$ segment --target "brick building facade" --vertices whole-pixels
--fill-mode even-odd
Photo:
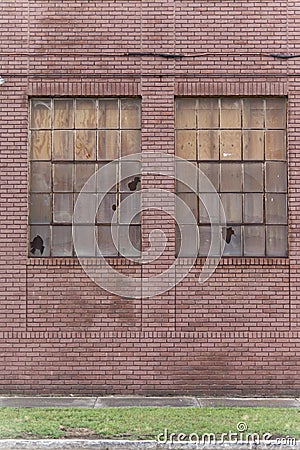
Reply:
[[[0,86],[1,141],[1,235],[0,338],[1,344],[0,389],[2,393],[169,394],[299,395],[300,328],[299,217],[300,162],[298,156],[300,92],[299,76],[300,58],[283,58],[278,56],[299,54],[300,7],[296,1],[269,1],[101,0],[68,0],[64,1],[18,0],[11,2],[3,0],[1,4],[1,74],[6,82]],[[29,133],[35,132],[30,119],[30,102],[39,99],[53,101],[64,98],[73,99],[139,99],[141,104],[142,189],[159,186],[172,193],[175,184],[167,177],[154,177],[142,168],[153,165],[165,167],[175,151],[175,105],[178,98],[214,98],[221,102],[226,98],[239,102],[249,98],[260,99],[267,104],[270,99],[287,99],[288,125],[274,128],[287,131],[288,193],[283,194],[288,201],[288,253],[267,250],[262,255],[236,254],[224,256],[210,279],[203,284],[198,283],[198,274],[203,264],[201,256],[188,275],[171,289],[153,297],[115,295],[97,286],[85,273],[75,257],[51,256],[40,257],[30,254],[28,216],[30,151]],[[171,219],[160,209],[142,215],[142,243],[147,246],[148,233],[154,228],[163,228],[170,242],[163,256],[151,264],[139,264],[115,255],[108,262],[117,270],[143,279],[163,271],[175,258],[175,228]],[[187,257],[180,259],[176,274],[190,263]],[[282,221],[271,223],[267,220],[266,228],[282,227]]]

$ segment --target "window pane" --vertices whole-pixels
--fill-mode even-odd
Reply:
[[[64,164],[56,163],[58,164],[53,164],[53,188],[54,192],[72,192],[73,190],[73,165],[71,164]]]
[[[212,194],[206,193],[204,194],[200,194],[199,205],[199,212],[200,220],[199,218],[200,223],[219,223],[220,218],[219,211],[219,199],[217,194]],[[210,215],[209,216],[208,209],[210,213]]]
[[[73,160],[74,138],[74,131],[58,131],[54,130],[53,133],[53,160]]]
[[[141,112],[141,104],[140,100],[134,99],[122,99],[121,102],[121,128],[124,129],[139,129],[141,126],[140,120]]]
[[[265,231],[264,226],[244,226],[244,256],[265,256]]]
[[[109,226],[98,226],[97,229],[98,236],[97,237],[97,243],[100,251],[103,256],[117,256],[118,254],[117,248],[115,246],[112,237],[111,227]],[[98,256],[99,255],[99,251],[97,251]],[[116,237],[117,237],[118,240],[118,234]]]
[[[266,222],[269,224],[287,224],[287,200],[285,194],[266,194]]]
[[[224,160],[237,160],[241,159],[241,131],[223,130],[220,135],[220,158]]]
[[[196,193],[180,193],[179,195],[178,193],[178,198],[182,200],[182,202],[178,201],[176,201],[176,218],[177,222],[182,223],[188,224],[190,223],[194,223],[193,217],[197,222],[198,220],[198,197]],[[185,206],[190,210],[190,214],[186,214],[185,211],[186,210]],[[182,203],[183,201],[184,205]]]
[[[41,256],[45,257],[50,256],[50,225],[34,225],[30,227],[30,231],[29,254],[30,257],[41,257]]]
[[[198,101],[197,124],[198,128],[219,128],[219,113],[218,98],[200,98]]]
[[[183,131],[179,130],[181,131],[176,131],[176,155],[184,159],[189,160],[196,160],[196,130],[187,131],[185,130]]]
[[[141,240],[140,233],[141,235],[141,230],[140,226],[136,225],[132,225],[128,226],[119,226],[119,247],[121,255],[128,256],[136,257],[140,256]],[[129,234],[129,242],[127,238]],[[130,243],[130,241],[132,245],[131,249]]]
[[[240,223],[242,220],[242,194],[221,194],[221,199],[225,213],[227,223]]]
[[[54,128],[59,129],[69,129],[74,127],[74,113],[73,100],[59,99],[55,99],[54,102]]]
[[[280,159],[282,160],[286,158],[286,132],[281,130],[267,130],[266,133],[266,159],[270,159],[275,160]]]
[[[264,130],[248,130],[243,132],[243,158],[246,160],[264,160]]]
[[[31,134],[31,159],[36,160],[50,160],[51,158],[51,138],[50,131],[32,131]]]
[[[105,131],[98,131],[98,158],[101,160],[113,160],[119,158],[119,132],[116,130],[109,130]]]
[[[107,99],[109,100],[99,100],[99,114],[98,127],[102,129],[118,129],[119,127],[119,117],[118,100],[113,100]]]
[[[99,204],[97,215],[97,219],[98,223],[104,223],[109,224],[112,222],[113,216],[115,212],[117,209],[117,198],[115,193],[109,193],[104,196],[104,197],[100,204],[99,203],[100,199],[98,196],[98,206]],[[116,219],[113,221],[116,222]]]
[[[215,130],[200,130],[198,133],[198,158],[201,160],[219,160],[219,132]]]
[[[243,128],[264,128],[264,100],[260,98],[243,98]]]
[[[230,227],[224,227],[222,230],[222,236],[225,243],[224,251],[223,255],[226,256],[241,256],[242,254],[242,227],[240,226],[234,226]]]
[[[51,127],[51,100],[43,99],[38,99],[36,100],[32,100],[31,103],[31,128],[38,129],[50,129]]]
[[[266,100],[266,128],[277,128],[286,129],[286,102],[285,98],[270,98]]]
[[[75,236],[76,247],[75,250],[75,255],[86,257],[94,257],[96,253],[96,246],[97,228],[93,225],[78,225],[73,228],[73,233]],[[95,238],[90,239],[91,234]]]
[[[121,156],[124,156],[132,154],[139,153],[141,148],[141,132],[137,130],[128,130],[126,131],[121,131]]]
[[[288,249],[287,234],[287,226],[266,226],[266,244],[267,256],[272,257],[280,256],[284,257],[287,256]]]
[[[95,160],[96,152],[96,131],[88,130],[77,130],[76,133],[75,154],[75,158],[79,160]]]
[[[75,223],[83,223],[90,224],[96,222],[97,204],[97,194],[87,193],[88,194],[82,193],[80,196],[80,203],[77,204],[78,194],[74,195],[74,210],[76,213],[76,221],[74,220]]]
[[[241,119],[242,115],[241,106],[241,100],[232,98],[221,98],[221,128],[241,128]]]
[[[99,192],[106,192],[108,187],[112,186],[111,190],[112,192],[116,192],[117,188],[117,178],[118,170],[117,172],[118,165],[115,163],[99,163],[98,166],[96,191]],[[107,164],[109,164],[109,169],[107,168]],[[103,170],[100,169],[105,169]]]
[[[50,207],[50,194],[31,194],[30,199],[30,224],[49,224],[51,220]]]
[[[255,193],[255,194],[246,193],[244,196],[244,222],[247,223],[263,223],[263,196],[264,195]]]
[[[72,256],[72,246],[73,242],[72,237],[72,226],[52,226],[52,256],[66,256],[64,257]]]
[[[242,192],[242,183],[243,179],[242,172],[242,163],[231,163],[229,164],[221,164],[221,169],[220,188],[221,192]]]
[[[73,210],[73,194],[54,194],[53,197],[53,221],[63,223],[68,222],[72,222]]]
[[[87,129],[96,128],[96,101],[92,99],[77,99],[76,101],[75,128],[83,128]]]
[[[280,162],[266,162],[266,192],[286,192],[287,188],[287,170],[286,163]]]
[[[90,178],[90,177],[94,175],[96,171],[96,164],[92,163],[78,163],[76,164],[75,165],[75,170],[74,191],[76,192],[80,192],[82,188],[83,188],[85,184]],[[95,175],[94,180],[91,180],[85,188],[86,193],[87,192],[95,192],[96,190],[96,177]]]
[[[31,192],[51,192],[51,162],[31,162],[30,184],[30,188]]]
[[[196,99],[192,98],[183,98],[176,100],[176,128],[183,129],[189,129],[196,128]]]
[[[120,192],[133,192],[141,189],[141,176],[140,174],[141,170],[139,162],[122,162],[120,165]],[[133,173],[135,174],[129,177],[127,175]]]
[[[201,163],[199,166],[200,171],[208,178],[214,187],[218,192],[219,189],[219,177],[220,167],[218,163]],[[199,191],[202,192],[211,191],[207,185],[207,181],[202,177],[200,172],[199,189]]]
[[[180,161],[175,161],[176,169],[176,192],[197,192],[198,188],[198,174],[196,170],[196,163],[187,163]],[[188,184],[178,180],[180,179],[185,180]]]
[[[244,191],[247,192],[263,192],[263,164],[259,163],[245,163],[244,166]]]
[[[121,194],[120,198],[119,213],[119,223],[128,224],[130,223],[135,224],[140,224],[140,208],[141,210],[140,201],[140,197],[130,194]],[[121,202],[126,201],[125,205]]]
[[[221,232],[220,227],[200,226],[199,229],[200,242],[199,251],[199,257],[208,256],[210,249],[212,238],[212,233],[216,233],[219,237]],[[221,252],[220,241],[216,241],[215,244],[215,248],[213,248],[212,247],[210,256],[220,256]]]

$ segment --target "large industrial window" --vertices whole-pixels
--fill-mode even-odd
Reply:
[[[225,246],[224,256],[265,256],[270,257],[287,256],[287,172],[286,149],[286,99],[282,97],[259,98],[253,97],[241,98],[221,97],[223,98],[203,97],[199,98],[176,98],[176,155],[194,163],[210,180],[220,196],[226,216],[227,224],[221,231]],[[182,183],[178,183],[176,192],[192,210],[199,224],[200,248],[200,256],[207,255],[210,242],[210,225],[206,209],[200,200]],[[200,176],[197,189],[203,193]],[[176,242],[180,242],[179,234]],[[185,252],[188,257],[189,248]]]
[[[59,257],[75,256],[72,240],[72,215],[77,196],[88,179],[107,163],[120,157],[140,152],[140,100],[136,98],[67,98],[33,98],[30,102],[30,174],[29,255],[35,257]],[[134,190],[140,189],[140,178],[121,181],[120,167],[116,164],[116,180],[114,187],[101,204],[95,217],[96,239],[103,255],[118,256],[119,254],[112,240],[110,229],[113,212],[118,211],[117,217],[119,247],[126,255],[126,248],[122,250],[122,234],[123,226],[127,228],[126,218],[118,212],[120,202]],[[136,216],[130,226],[130,236],[133,246],[138,250],[140,246],[140,217]],[[86,200],[93,203],[97,201],[96,185]],[[86,257],[95,256],[97,248],[85,248]],[[101,191],[101,182],[97,183]]]

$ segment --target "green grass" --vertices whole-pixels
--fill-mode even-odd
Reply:
[[[53,438],[74,437],[82,435],[86,437],[93,433],[99,438],[156,439],[158,434],[167,429],[169,433],[184,433],[188,435],[193,432],[201,435],[205,433],[214,433],[220,435],[221,433],[236,432],[238,422],[243,422],[247,424],[247,433],[257,433],[261,435],[267,432],[277,436],[288,436],[300,439],[300,409],[262,408],[155,408],[146,407],[140,408],[132,408],[80,409],[71,409],[65,408],[59,409],[51,408],[43,409],[35,408],[31,409],[19,408],[0,408],[0,438]]]

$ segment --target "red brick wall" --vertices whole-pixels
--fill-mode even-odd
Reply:
[[[0,238],[0,340],[1,346],[0,393],[78,393],[82,394],[121,393],[169,394],[173,393],[299,395],[300,327],[299,225],[300,221],[300,161],[298,157],[300,96],[299,73],[300,59],[283,60],[270,57],[268,53],[299,53],[298,33],[300,22],[300,5],[291,1],[221,1],[140,0],[66,1],[18,0],[11,2],[2,0],[0,7],[1,41],[1,74],[7,81],[0,88],[0,157],[1,161]],[[289,100],[288,147],[289,169],[289,227],[290,255],[288,259],[273,259],[224,258],[214,274],[203,286],[197,280],[202,261],[198,261],[187,277],[171,290],[154,298],[132,299],[119,297],[97,287],[85,274],[76,260],[27,258],[27,121],[29,96],[86,96],[117,96],[138,95],[142,96],[142,148],[145,166],[152,164],[166,166],[167,155],[174,153],[174,95],[287,95]],[[144,278],[161,271],[174,260],[174,228],[162,211],[143,217],[144,245],[153,226],[164,230],[170,241],[165,255],[153,264],[140,266],[118,259],[110,260],[115,268]],[[173,183],[168,179],[144,176],[144,186],[173,190]],[[186,58],[168,59],[157,56],[129,56],[129,52],[145,52],[185,54]],[[166,155],[157,160],[148,153],[158,151]],[[176,277],[188,262],[185,258],[177,269]]]

